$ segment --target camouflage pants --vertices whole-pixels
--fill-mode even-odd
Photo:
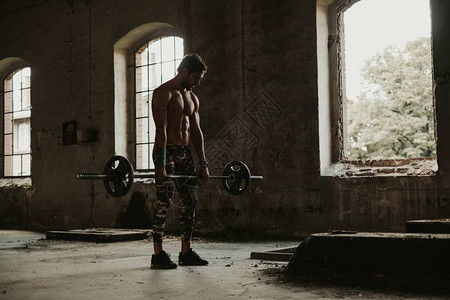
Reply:
[[[165,230],[167,211],[172,201],[172,197],[174,194],[175,188],[179,195],[182,203],[181,207],[180,218],[181,241],[190,241],[192,236],[195,216],[195,206],[197,202],[197,179],[172,179],[166,178],[163,182],[156,182],[157,203],[153,216],[153,242],[161,243],[163,239]],[[195,169],[192,156],[188,146],[166,146],[166,171],[167,175],[195,175]]]

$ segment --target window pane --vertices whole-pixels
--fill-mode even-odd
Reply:
[[[11,134],[4,136],[4,149],[5,155],[12,155],[13,153],[13,135]]]
[[[149,142],[148,135],[148,118],[142,118],[136,120],[136,139],[137,143],[147,143]]]
[[[31,85],[31,70],[29,67],[27,68],[22,69],[22,88],[29,88]]]
[[[176,58],[182,58],[184,55],[184,48],[183,39],[179,37],[175,37],[175,53]]]
[[[8,77],[9,78],[5,79],[4,83],[5,89],[4,87],[5,91],[5,92],[10,91],[12,91],[12,76],[8,76]]]
[[[161,85],[161,65],[159,64],[155,64],[157,65],[153,65],[149,66],[149,89],[152,90]]]
[[[150,158],[154,157],[152,155],[154,147],[154,144],[150,144],[149,146],[149,150],[150,150],[149,154],[148,154]],[[154,169],[155,167],[153,160],[154,159],[150,159],[149,162],[149,169]]]
[[[22,160],[21,155],[14,155],[13,157],[12,155],[13,161],[13,176],[22,176]]]
[[[163,62],[176,59],[175,58],[175,45],[174,38],[172,37],[166,37],[161,40],[162,42],[162,60]]]
[[[12,118],[12,114],[9,113],[4,115],[5,119],[4,120],[4,134],[12,134],[13,123]]]
[[[136,96],[136,118],[147,117],[148,117],[149,113],[149,94],[145,92],[146,93],[137,93]]]
[[[147,91],[148,89],[148,80],[147,76],[148,74],[147,67],[139,67],[137,68],[136,69],[136,92]]]
[[[171,62],[166,62],[162,64],[162,82],[165,82],[169,80],[174,76],[175,70],[175,65],[174,61],[169,61]]]
[[[31,155],[27,154],[22,156],[22,172],[21,176],[30,176],[31,174]]]
[[[19,71],[14,74],[12,79],[13,83],[13,90],[20,90],[22,87],[22,75],[21,71]]]
[[[137,156],[136,167],[138,169],[148,169],[149,167],[149,163],[148,152],[149,146],[148,144],[144,144],[142,145],[137,145],[136,148],[136,158]]]
[[[13,94],[13,110],[16,111],[22,110],[22,94],[20,89],[15,89],[14,87]]]
[[[182,60],[183,59],[177,59],[175,62],[175,66],[177,69],[180,64]]]
[[[151,42],[148,47],[149,55],[149,64],[154,64],[161,61],[161,44],[160,39],[158,39],[156,40]]]
[[[148,63],[148,51],[147,44],[144,44],[136,53],[136,64],[137,68],[138,66],[147,65]]]
[[[152,119],[149,123],[149,140],[150,142],[154,142],[155,139],[156,129],[155,125]]]
[[[5,156],[4,159],[4,175],[7,176],[13,176],[13,157],[11,156]]]
[[[27,88],[22,90],[22,109],[30,109],[31,107],[31,101],[30,92],[30,88]]]
[[[4,94],[5,104],[4,102],[5,111],[3,112],[7,113],[12,112],[12,92],[7,92]]]
[[[30,142],[31,144],[30,135],[30,123],[29,119],[23,119],[19,121],[18,121],[16,126],[14,126],[14,132],[15,146],[14,153],[25,153],[30,152]]]

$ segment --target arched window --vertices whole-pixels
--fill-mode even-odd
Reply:
[[[136,141],[136,170],[143,170],[153,168],[152,153],[155,135],[155,129],[151,109],[152,92],[161,84],[169,80],[176,74],[176,70],[184,55],[183,39],[175,36],[169,36],[155,39],[146,43],[135,52],[135,93]]]
[[[3,177],[25,177],[31,175],[31,79],[31,70],[28,66],[24,68],[17,69],[12,72],[4,79],[2,96],[3,102],[3,114],[4,118],[3,131]]]

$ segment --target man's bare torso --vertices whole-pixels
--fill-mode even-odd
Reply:
[[[190,124],[189,117],[197,111],[198,105],[198,100],[194,93],[190,91],[186,91],[170,90],[171,96],[167,109],[167,144],[180,145],[186,146],[189,144],[190,136]]]

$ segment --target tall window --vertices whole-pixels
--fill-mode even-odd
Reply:
[[[152,154],[155,135],[155,128],[152,116],[151,107],[152,94],[155,88],[169,80],[176,74],[176,70],[184,55],[183,39],[179,37],[172,36],[158,38],[143,45],[135,54],[135,62],[136,66],[135,73],[136,82],[135,91],[136,106],[135,110],[136,122],[136,169],[141,170],[149,169],[153,168]]]
[[[3,102],[4,127],[3,138],[4,153],[3,157],[4,163],[4,168],[3,173],[4,177],[23,177],[31,175],[31,93],[31,71],[29,67],[16,70],[9,74],[4,81]]]
[[[342,160],[369,160],[423,158],[435,157],[436,152],[432,82],[431,27],[429,0],[362,0],[360,1],[346,1],[352,6],[343,6],[339,20],[341,23],[339,27],[341,50],[339,55],[342,125],[341,156]]]

